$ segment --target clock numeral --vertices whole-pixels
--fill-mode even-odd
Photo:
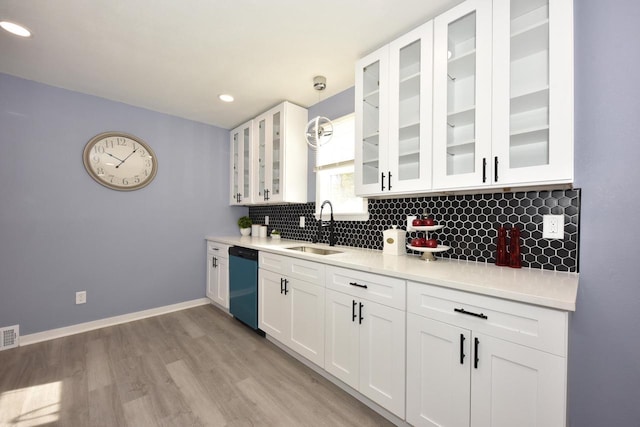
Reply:
[[[128,179],[127,178],[123,178],[122,183],[124,185],[128,185],[129,183]]]
[[[149,167],[152,166],[152,163],[150,159],[146,159],[145,162],[145,166]]]
[[[105,141],[104,146],[107,148],[114,148],[114,144],[113,140],[108,139],[106,140]]]
[[[99,166],[96,170],[97,175],[105,175],[105,172],[104,168],[100,167]]]
[[[126,146],[127,144],[127,142],[125,138],[122,138],[118,137],[117,139],[116,137],[117,145],[120,146]]]
[[[140,184],[140,179],[138,175],[135,175],[134,178],[134,183],[138,184],[139,182]]]
[[[109,181],[111,183],[113,183],[115,176],[113,175],[108,175]]]
[[[95,163],[100,163],[100,157],[98,155],[94,155],[92,158],[92,161]]]
[[[147,155],[146,151],[142,149],[141,149],[137,152],[139,152],[141,157],[146,157]]]
[[[145,177],[146,176],[149,176],[149,173],[147,169],[145,169],[143,173]]]
[[[94,149],[95,153],[98,154],[103,154],[105,151],[105,147],[100,145],[96,145]]]

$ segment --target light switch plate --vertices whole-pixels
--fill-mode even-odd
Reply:
[[[265,216],[265,220],[264,221],[265,225],[269,225],[269,216]]]
[[[300,216],[299,225],[300,228],[304,228],[305,226],[305,218],[304,216]]]
[[[543,238],[552,239],[564,239],[564,215],[543,215]]]

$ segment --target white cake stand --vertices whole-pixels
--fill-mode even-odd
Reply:
[[[408,244],[407,247],[408,249],[416,251],[423,253],[420,259],[427,261],[435,261],[437,260],[433,254],[450,250],[450,246],[439,245],[435,248],[423,247],[416,247]],[[412,226],[411,229],[418,231],[425,231],[425,237],[428,241],[430,231],[435,231],[444,228],[444,225],[435,225],[431,226]]]

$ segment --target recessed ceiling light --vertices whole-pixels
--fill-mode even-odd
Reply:
[[[224,102],[232,102],[234,101],[234,97],[232,95],[226,94],[221,94],[220,96],[219,94],[219,99]]]
[[[28,29],[18,24],[12,22],[6,21],[0,21],[0,27],[9,32],[15,35],[22,37],[30,37],[31,33]]]

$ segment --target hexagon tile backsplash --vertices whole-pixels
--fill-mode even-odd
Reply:
[[[336,221],[336,230],[339,245],[377,249],[382,250],[382,232],[395,224],[406,230],[406,215],[433,215],[437,224],[444,224],[444,229],[431,233],[441,244],[450,246],[451,250],[436,255],[442,257],[494,263],[498,227],[502,225],[508,227],[517,226],[521,231],[521,250],[523,267],[572,272],[578,272],[578,245],[581,189],[566,190],[540,191],[405,198],[377,200],[369,199],[370,220],[366,221]],[[264,223],[264,216],[269,216],[269,230],[278,229],[284,238],[312,241],[317,232],[317,222],[314,217],[315,203],[250,207],[249,214],[254,223]],[[565,236],[560,241],[542,238],[542,217],[546,214],[565,215]],[[306,228],[299,228],[299,216],[305,216]],[[411,231],[407,236],[407,240],[423,234]],[[326,231],[323,236],[323,242],[328,244],[328,236]]]

